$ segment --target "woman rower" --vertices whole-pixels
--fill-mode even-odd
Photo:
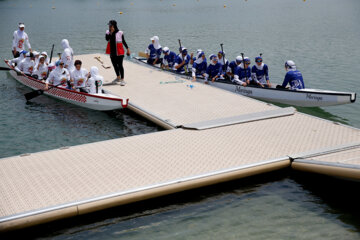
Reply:
[[[210,59],[210,63],[208,67],[207,68],[205,75],[205,81],[206,85],[208,82],[208,78],[210,78],[212,82],[213,82],[219,78],[223,77],[222,69],[222,65],[219,63],[217,58],[216,55],[212,54],[209,58]]]
[[[158,64],[162,62],[161,56],[162,50],[162,48],[159,42],[159,38],[158,36],[154,36],[151,38],[150,39],[152,42],[145,51],[146,54],[148,59],[147,62],[149,64],[153,65]]]
[[[206,58],[204,52],[200,51],[201,52],[198,52],[195,60],[192,66],[192,75],[193,81],[196,81],[196,77],[199,76],[205,76],[206,71],[207,69],[207,65]]]
[[[31,76],[34,70],[35,64],[35,60],[34,56],[31,52],[27,52],[29,53],[26,53],[26,57],[21,61],[18,64],[15,68],[15,70],[19,72],[28,76]]]
[[[127,50],[127,55],[130,56],[130,50],[124,38],[124,36],[123,32],[119,30],[117,26],[117,22],[114,20],[110,20],[108,24],[110,29],[106,31],[106,33],[105,38],[108,42],[106,50],[106,54],[110,54],[111,61],[113,65],[117,77],[113,82],[113,83],[120,82],[120,85],[123,86],[126,84],[124,80],[124,75],[123,60],[125,51],[124,50],[124,45]]]
[[[64,88],[68,87],[67,86],[67,82],[71,81],[70,80],[70,75],[67,69],[65,68],[64,67],[64,62],[63,62],[60,60],[58,60],[55,64],[56,67],[55,70],[51,71],[51,72],[46,80],[45,90],[48,90],[48,86],[50,82],[52,85]]]
[[[61,42],[61,44],[64,50],[61,56],[61,57],[60,61],[64,63],[64,67],[70,72],[72,72],[74,69],[74,64],[73,57],[74,53],[72,48],[70,47],[69,42],[67,39],[63,39]]]
[[[103,77],[98,73],[98,69],[96,66],[92,66],[90,70],[90,77],[86,82],[86,86],[88,90],[88,93],[93,94],[101,94],[102,92]]]
[[[45,80],[47,77],[48,67],[45,61],[45,57],[41,55],[38,62],[35,66],[35,70],[32,76],[37,79],[40,80]]]
[[[81,67],[82,66],[82,62],[80,60],[76,60],[74,66],[75,64],[75,68],[71,73],[71,78],[70,82],[72,83],[74,89],[81,92],[87,92],[85,89],[85,83],[89,77],[89,73],[86,69]]]

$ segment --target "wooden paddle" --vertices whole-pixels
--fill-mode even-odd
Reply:
[[[5,67],[0,67],[0,70],[4,71],[13,70],[11,68]]]
[[[148,57],[146,53],[144,52],[138,52],[138,56],[141,57],[146,58],[147,60]]]
[[[186,74],[188,74],[187,68],[184,63],[184,69]],[[178,40],[180,47],[181,50],[182,48],[181,41],[179,38]],[[185,58],[187,56],[183,57],[184,59],[184,61],[186,61]],[[182,55],[182,50],[180,54]]]
[[[31,92],[24,94],[25,97],[27,101],[28,101],[43,94],[44,92],[44,90],[38,89],[36,90],[35,90]],[[61,82],[60,84],[53,86],[47,89],[49,90],[51,89],[59,86],[63,84]]]

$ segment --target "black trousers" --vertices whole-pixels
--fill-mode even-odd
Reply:
[[[123,63],[124,55],[120,56],[110,56],[112,62],[116,75],[121,77],[122,80],[124,77],[124,72]]]

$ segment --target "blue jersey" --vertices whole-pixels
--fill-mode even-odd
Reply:
[[[185,71],[184,68],[185,65],[187,69],[188,62],[189,63],[191,58],[190,55],[186,54],[188,55],[185,58],[185,64],[179,68],[175,70],[177,71],[175,72],[183,72]],[[180,53],[175,59],[175,64],[174,66],[178,64],[181,64],[183,61],[183,57]]]
[[[162,48],[156,49],[155,48],[153,45],[154,44],[150,44],[148,47],[149,54],[149,58],[152,59],[156,59],[157,57],[159,60],[162,52]]]
[[[231,61],[228,67],[227,73],[228,71],[229,73],[229,69],[234,75],[235,71],[235,70],[238,65],[237,66],[236,61]]]
[[[175,62],[176,55],[177,54],[172,51],[170,51],[169,54],[168,54],[164,56],[164,60],[166,60],[169,67],[172,68]]]
[[[247,80],[246,79],[251,81],[251,71],[250,67],[249,67],[245,69],[244,69],[242,64],[240,65],[239,65],[235,68],[235,72],[234,75],[237,75],[239,79],[239,80],[243,81]]]
[[[220,76],[222,73],[222,65],[219,63],[214,64],[216,65],[210,64],[209,64],[208,68],[207,66],[206,73],[210,76],[208,77],[212,78],[216,76]]]
[[[259,67],[260,66],[254,65],[252,68],[252,76],[253,80],[260,82],[262,84],[266,84],[269,79],[268,70],[268,66],[265,64],[263,64],[263,65]]]
[[[202,63],[199,64],[194,61],[192,68],[195,69],[196,69],[196,75],[200,75],[206,72],[207,68],[207,63],[205,58]]]
[[[282,85],[282,87],[286,87],[289,82],[290,85],[290,89],[304,89],[305,87],[303,80],[302,74],[297,70],[293,71],[288,71],[285,77],[284,81]]]

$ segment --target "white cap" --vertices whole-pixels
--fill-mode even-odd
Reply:
[[[42,52],[41,51],[41,55],[43,55],[48,56],[46,51]]]
[[[159,37],[157,36],[153,36],[153,37],[149,39],[151,40],[157,40],[155,39],[159,40]]]
[[[242,62],[243,58],[242,60],[242,56],[237,56],[236,59],[237,62]]]
[[[40,55],[40,53],[36,51],[34,51],[32,52],[34,56],[36,56]]]
[[[25,27],[24,23],[19,23],[19,28],[25,28]]]
[[[289,60],[285,62],[285,67],[289,68],[293,69],[292,68],[296,67],[295,62],[291,60]]]
[[[165,53],[169,52],[169,48],[168,47],[164,47],[163,50],[164,54]]]

